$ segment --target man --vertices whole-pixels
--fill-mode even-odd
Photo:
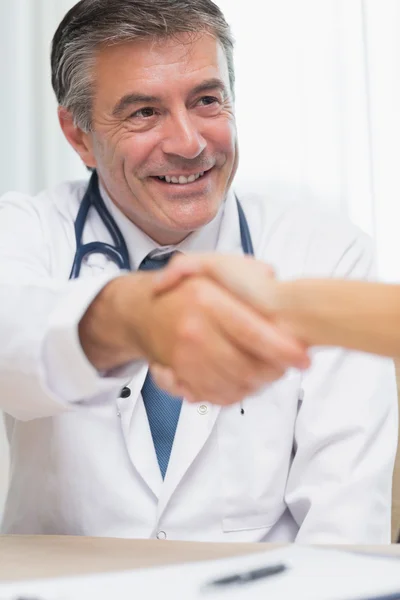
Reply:
[[[257,259],[248,259],[249,273],[270,277],[270,262],[283,280],[303,275],[368,277],[372,269],[368,241],[352,228],[302,208],[285,207],[258,197],[235,198],[231,186],[238,160],[233,93],[234,82],[231,35],[222,14],[210,0],[82,0],[68,13],[53,37],[52,74],[63,134],[93,173],[90,183],[71,182],[31,199],[14,193],[2,198],[0,216],[0,321],[1,325],[0,388],[11,451],[11,476],[2,532],[25,533],[57,533],[224,541],[389,542],[391,479],[397,438],[395,385],[391,361],[336,349],[314,351],[310,370],[305,347],[207,275],[185,279],[162,293],[155,292],[160,275],[157,271],[174,253],[213,252],[237,255],[254,250]],[[187,401],[162,392],[147,365],[173,369]]]

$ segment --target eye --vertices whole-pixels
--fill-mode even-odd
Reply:
[[[144,107],[134,112],[130,117],[131,118],[147,119],[153,117],[156,113],[155,109],[151,107]]]
[[[219,102],[218,98],[211,96],[204,96],[199,100],[198,104],[205,106],[210,106],[216,103],[220,103]]]

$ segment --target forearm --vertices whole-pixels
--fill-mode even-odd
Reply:
[[[89,307],[79,325],[79,336],[82,347],[89,361],[99,370],[104,371],[119,367],[132,361],[145,357],[140,340],[139,326],[143,321],[145,308],[149,303],[151,291],[149,285],[151,274],[139,273],[115,279],[105,286]]]
[[[284,282],[277,285],[276,304],[278,318],[288,325],[291,330],[310,345],[321,345],[338,346],[391,356],[400,356],[400,286],[355,281],[337,280],[298,280],[291,282]]]

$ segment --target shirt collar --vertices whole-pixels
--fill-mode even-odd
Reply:
[[[99,180],[99,187],[101,196],[111,214],[120,230],[125,240],[128,250],[132,270],[137,270],[145,257],[150,254],[158,257],[171,252],[178,251],[182,253],[205,252],[210,252],[216,250],[219,238],[221,225],[225,209],[225,201],[221,206],[215,218],[209,223],[189,235],[179,245],[160,246],[131,221],[127,218],[119,208],[111,199]],[[233,193],[229,191],[227,200],[231,201],[233,199]]]

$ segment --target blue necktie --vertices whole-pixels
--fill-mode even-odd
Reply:
[[[158,387],[149,371],[146,377],[142,390],[142,395],[147,414],[154,445],[163,480],[166,473],[181,409],[182,402],[181,398],[172,396]],[[168,262],[173,254],[169,254],[157,259],[148,256],[144,259],[139,268],[141,270],[154,270],[163,268]]]

